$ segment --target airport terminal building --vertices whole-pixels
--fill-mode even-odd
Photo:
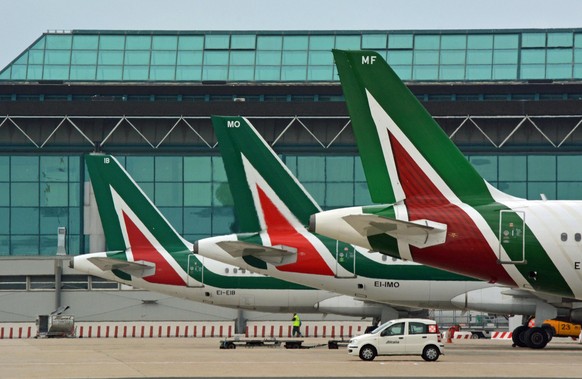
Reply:
[[[134,316],[164,318],[166,310],[143,313],[143,295],[64,269],[64,275],[55,280],[57,253],[57,228],[66,227],[66,254],[75,255],[104,248],[102,235],[91,227],[85,155],[94,151],[114,154],[180,233],[190,240],[237,231],[231,198],[209,115],[238,115],[247,116],[324,209],[371,203],[330,49],[371,49],[382,54],[479,172],[496,187],[515,196],[536,199],[543,194],[549,199],[582,199],[582,29],[537,29],[533,30],[331,31],[122,31],[76,30],[68,32],[46,32],[0,72],[0,291],[10,295],[0,306],[0,321],[27,321],[54,308],[52,292],[60,303],[83,309],[89,319],[131,317],[132,313],[98,311],[90,298],[106,292],[113,298],[135,301]],[[173,317],[191,318],[193,310]]]

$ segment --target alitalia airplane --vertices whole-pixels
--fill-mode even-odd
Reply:
[[[194,250],[201,255],[281,279],[336,292],[364,300],[414,307],[447,309],[470,308],[492,313],[505,314],[532,314],[541,300],[531,296],[516,296],[508,289],[402,260],[386,259],[385,255],[376,253],[309,232],[306,228],[310,215],[321,210],[318,205],[258,133],[246,118],[239,117],[213,117],[212,120],[232,194],[240,233],[203,239],[195,242]]]
[[[572,319],[581,322],[582,304],[574,300],[582,300],[582,236],[582,201],[534,201],[517,198],[499,191],[483,179],[378,53],[370,51],[333,51],[334,56],[353,126],[372,200],[376,205],[338,209],[314,214],[311,219],[310,230],[337,239],[396,257],[515,288],[515,296],[529,295],[541,300],[536,309],[537,326],[525,332],[523,328],[514,330],[514,338],[538,346],[545,345],[547,338],[538,323],[556,316],[560,309],[568,310]]]
[[[316,313],[318,305],[322,304],[320,312],[340,311],[346,302],[353,303],[353,299],[326,291],[319,290],[261,275],[233,266],[192,254],[193,245],[182,238],[148,198],[113,156],[98,154],[85,157],[107,243],[108,251],[75,256],[70,263],[71,267],[81,272],[136,287],[177,297],[220,306],[266,312],[303,313]],[[347,315],[381,319],[384,305],[359,302],[357,309],[350,309]]]

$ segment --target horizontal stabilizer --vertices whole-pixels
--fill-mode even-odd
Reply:
[[[86,259],[104,271],[119,270],[135,277],[147,277],[155,274],[155,264],[150,262],[142,261],[131,262],[127,261],[122,261],[117,259],[102,257],[95,257]]]
[[[297,253],[296,249],[286,246],[279,245],[271,247],[239,241],[222,241],[217,243],[218,246],[234,257],[252,256],[276,266],[295,263],[297,260]]]
[[[382,234],[386,234],[416,247],[421,248],[437,245],[444,243],[446,238],[447,225],[427,220],[403,221],[370,214],[344,215],[343,219],[359,233],[363,236],[367,237]]]

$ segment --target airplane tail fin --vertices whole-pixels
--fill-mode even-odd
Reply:
[[[138,250],[143,251],[152,251],[151,247],[158,251],[162,250],[168,253],[191,251],[191,245],[181,237],[120,164],[113,156],[101,154],[92,154],[85,157],[106,239],[108,251],[124,251],[131,249],[135,254]]]
[[[380,55],[372,51],[349,51],[333,50],[334,57],[346,100],[372,200],[376,203],[396,203],[410,198],[422,199],[426,202],[444,201],[453,202],[460,201],[473,204],[491,200],[494,189],[482,178]]]
[[[276,222],[270,223],[270,217],[285,217],[290,222],[304,226],[308,224],[310,215],[320,211],[319,206],[280,159],[271,149],[249,121],[242,117],[231,117],[213,116],[212,121],[225,167],[235,206],[235,211],[241,232],[254,232],[265,230],[269,226],[276,227]],[[279,216],[273,215],[282,212]]]

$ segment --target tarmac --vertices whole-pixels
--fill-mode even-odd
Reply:
[[[286,349],[282,346],[276,347],[238,347],[234,349],[219,349],[221,338],[71,338],[67,339],[0,339],[0,378],[185,378],[208,377],[271,377],[275,378],[296,377],[322,378],[355,377],[409,377],[419,378],[438,377],[515,378],[582,378],[582,345],[567,339],[553,340],[543,351],[524,348],[512,348],[510,340],[461,340],[445,345],[445,354],[436,362],[424,362],[420,356],[378,357],[373,362],[366,362],[347,354],[345,346],[333,351],[325,347],[305,349]],[[304,345],[308,346],[326,344],[327,338],[304,338]]]

